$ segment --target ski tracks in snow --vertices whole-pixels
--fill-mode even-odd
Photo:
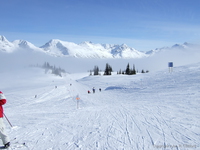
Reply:
[[[180,93],[179,87],[176,87],[174,82],[169,84],[159,75],[150,77],[141,81],[145,88],[137,88],[141,85],[140,80],[135,81],[134,86],[130,76],[125,79],[129,79],[124,82],[124,77],[116,76],[112,78],[106,77],[97,77],[81,80],[75,80],[65,79],[55,84],[59,87],[55,88],[51,83],[47,86],[45,82],[45,90],[34,90],[40,93],[37,98],[33,98],[32,89],[24,95],[13,96],[15,105],[10,105],[9,110],[12,122],[19,127],[17,127],[9,131],[11,136],[16,137],[21,142],[25,142],[30,150],[36,150],[40,149],[45,150],[108,150],[112,149],[121,150],[150,150],[154,149],[171,150],[190,150],[195,148],[199,148],[200,135],[198,130],[200,129],[197,110],[199,105],[198,101],[199,93],[195,91],[191,91],[191,88],[196,89],[196,87],[192,87],[185,93]],[[97,91],[95,94],[87,94],[87,91],[93,87],[102,87],[102,92]],[[76,98],[77,94],[80,97],[78,110],[76,106],[77,102]],[[116,83],[116,79],[120,79],[119,83]],[[156,83],[158,80],[164,84]],[[190,102],[191,97],[195,100]],[[179,90],[178,93],[173,91]],[[172,77],[167,76],[167,79]],[[27,95],[27,100],[24,99]],[[180,101],[181,98],[184,102]],[[156,80],[153,79],[155,76]],[[20,92],[20,90],[15,92]]]

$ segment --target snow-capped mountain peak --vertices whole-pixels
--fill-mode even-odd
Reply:
[[[9,42],[4,36],[0,36],[0,51],[7,52],[12,52],[18,50],[16,49],[21,49],[36,50],[57,57],[68,57],[89,58],[141,58],[151,56],[157,53],[174,50],[176,49],[179,50],[185,50],[194,46],[194,45],[191,44],[186,42],[182,44],[176,44],[171,47],[165,47],[159,48],[145,52],[142,52],[128,46],[129,45],[123,44],[120,45],[116,44],[105,44],[93,43],[90,41],[86,41],[79,44],[74,43],[72,42],[62,41],[58,39],[53,39],[48,42],[44,45],[40,47],[37,47],[31,43],[27,41],[23,40],[16,40],[12,42]]]
[[[155,48],[157,49],[151,50],[146,52],[146,54],[150,56],[155,54],[158,53],[164,52],[167,51],[172,51],[177,50],[177,51],[190,49],[191,48],[195,48],[199,46],[197,45],[195,45],[185,42],[182,44],[174,44],[173,46],[169,47]]]
[[[175,49],[173,48],[178,49],[176,48],[181,49],[187,47],[183,44],[176,44],[174,45],[170,48]]]
[[[90,41],[85,41],[79,44],[80,45],[85,45],[94,44]]]
[[[77,44],[70,42],[63,41],[56,39],[52,39],[54,40],[51,40],[43,46],[41,48],[45,49],[44,50],[52,55],[57,56],[69,56],[87,58],[138,58],[143,57],[146,55],[141,52],[134,50],[136,49],[130,48],[125,44],[120,45],[104,44],[97,44],[93,43],[90,41],[86,41],[79,44]]]
[[[8,42],[8,41],[5,37],[5,36],[0,35],[0,41],[4,42]]]
[[[28,48],[35,47],[33,44],[27,41],[23,40],[17,40],[13,41],[13,45],[14,43],[15,45],[20,47],[21,48]]]
[[[182,43],[184,44],[176,44],[171,47],[171,48],[184,49],[191,48],[189,47],[193,47],[196,46],[192,44],[187,42]]]
[[[13,51],[15,48],[14,44],[8,41],[4,36],[0,36],[0,50],[4,52],[9,52],[7,53],[13,52]]]
[[[68,49],[66,45],[74,45],[74,43],[66,42],[62,41],[58,39],[53,39],[51,40],[44,45],[39,48],[41,48],[45,51],[51,55],[56,56],[66,56],[70,54]]]
[[[125,44],[123,43],[120,47],[123,49],[125,49],[130,48]]]
[[[22,49],[34,50],[42,52],[44,52],[43,50],[37,47],[31,43],[27,41],[23,40],[15,40],[12,42],[8,41],[4,36],[0,36],[0,51],[7,52],[7,53],[11,53],[17,50]]]

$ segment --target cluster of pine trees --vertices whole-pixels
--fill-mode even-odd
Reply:
[[[52,74],[57,75],[61,77],[62,77],[62,73],[66,73],[66,71],[65,70],[60,68],[61,67],[58,68],[54,66],[56,65],[52,66],[47,62],[45,62],[42,66],[37,64],[38,65],[30,65],[30,67],[37,67],[45,69],[45,74],[50,71]]]
[[[113,71],[111,66],[107,63],[106,66],[104,73],[104,75],[111,75],[112,70]]]
[[[135,66],[134,64],[132,69],[131,69],[129,64],[129,62],[125,71],[125,74],[130,75],[135,75],[136,73]]]
[[[104,75],[111,75],[112,70],[113,71],[111,66],[107,63],[106,62],[106,67],[105,68],[103,76]],[[94,66],[94,69],[92,70],[90,70],[90,74],[91,76],[93,71],[93,75],[102,75],[100,73],[101,71],[98,66]]]
[[[135,74],[139,72],[137,70],[136,72],[135,66],[133,63],[133,68],[131,69],[129,64],[129,62],[126,68],[126,70],[122,71],[121,72],[121,68],[120,71],[117,72],[117,74],[122,74],[131,75],[135,75]],[[150,71],[147,70],[146,72],[142,69],[141,73],[147,73]]]
[[[60,68],[61,67],[58,68],[54,66],[56,65],[52,66],[47,62],[45,62],[42,67],[44,70],[45,68],[45,73],[46,73],[50,70],[52,74],[58,75],[58,76],[62,77],[62,73],[66,73],[66,71],[65,70]]]
[[[93,70],[94,71],[94,75],[100,75],[99,71],[100,71],[98,66],[95,66]]]
[[[120,71],[117,71],[117,74],[123,74],[130,75],[134,75],[139,72],[137,71],[136,71],[134,63],[132,69],[129,64],[129,62],[125,70],[123,72],[120,68]],[[113,70],[111,66],[107,63],[106,62],[106,67],[104,71],[104,74],[102,75],[111,75],[111,72],[113,72]],[[91,76],[93,71],[93,75],[101,75],[100,72],[100,70],[98,66],[95,66],[93,70],[90,70],[90,74]],[[141,73],[148,73],[149,71],[147,70],[146,72],[143,70],[142,69]]]
[[[121,71],[121,68],[118,72],[117,70],[117,74],[122,74],[131,75],[135,75],[136,73],[135,65],[133,63],[133,67],[131,70],[129,63],[128,64],[125,70],[123,71]]]

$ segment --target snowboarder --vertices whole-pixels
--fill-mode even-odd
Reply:
[[[4,113],[3,114],[3,109],[2,104],[3,106],[6,102],[6,98],[2,92],[0,90],[0,136],[3,143],[6,149],[7,148],[10,146],[10,141],[8,136],[6,132],[5,131],[5,126],[3,121],[3,117]]]
[[[93,93],[95,93],[95,88],[93,86]]]
[[[101,92],[101,88],[99,88],[100,93]]]
[[[88,94],[90,94],[90,91],[88,89]]]

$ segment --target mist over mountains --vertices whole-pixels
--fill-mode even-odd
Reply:
[[[3,52],[10,53],[18,51],[22,49],[27,50],[35,51],[47,54],[52,56],[59,57],[65,57],[86,58],[143,58],[151,56],[161,52],[167,51],[171,51],[176,49],[181,50],[187,50],[195,47],[195,45],[187,43],[186,42],[182,44],[176,44],[171,47],[167,47],[159,48],[145,52],[140,51],[133,48],[129,47],[125,44],[118,45],[116,44],[97,44],[90,42],[85,42],[78,44],[72,42],[62,41],[58,39],[53,39],[48,42],[42,46],[41,47],[37,47],[33,44],[27,41],[23,40],[15,40],[12,42],[8,41],[5,36],[0,36],[0,52]]]
[[[1,59],[0,67],[2,72],[6,70],[8,71],[12,69],[18,69],[21,67],[26,67],[30,65],[34,65],[38,64],[41,65],[45,63],[43,62],[48,62],[53,65],[60,67],[71,73],[80,72],[84,72],[94,68],[95,64],[102,70],[104,70],[106,63],[109,63],[112,67],[114,71],[125,69],[128,63],[131,65],[135,64],[136,70],[149,70],[150,72],[164,69],[168,69],[168,62],[174,62],[174,66],[179,66],[200,62],[200,46],[188,43],[176,44],[171,47],[165,47],[159,48],[145,52],[139,51],[129,47],[124,44],[120,45],[110,44],[95,44],[91,42],[85,42],[78,44],[73,43],[54,39],[48,42],[42,46],[38,47],[31,43],[27,41],[23,40],[15,40],[12,42],[8,41],[5,36],[0,36],[0,61]]]

